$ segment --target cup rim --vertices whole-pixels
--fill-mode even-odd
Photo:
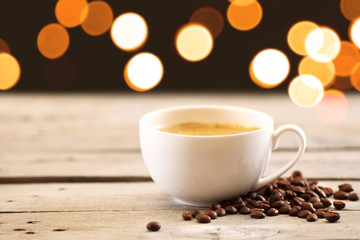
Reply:
[[[263,112],[256,110],[248,108],[236,106],[228,105],[222,105],[200,104],[194,105],[184,105],[169,107],[161,108],[147,113],[142,116],[139,121],[139,128],[143,127],[145,120],[155,115],[165,112],[178,110],[195,109],[207,109],[205,108],[214,109],[227,109],[242,110],[262,115],[270,120],[270,124],[261,128],[257,130],[247,132],[231,134],[223,135],[191,135],[172,133],[162,131],[150,127],[146,127],[147,130],[161,134],[170,135],[179,137],[190,138],[218,138],[229,137],[252,134],[264,131],[269,128],[273,128],[274,124],[274,118],[269,115]]]

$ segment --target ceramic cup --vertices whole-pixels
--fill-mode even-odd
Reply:
[[[211,105],[191,105],[160,109],[146,114],[139,121],[140,144],[143,158],[152,179],[177,201],[183,204],[195,206],[207,206],[211,203],[231,198],[262,187],[279,177],[292,167],[305,151],[306,138],[302,129],[296,125],[290,124],[283,125],[274,130],[274,119],[266,114],[258,111],[239,107]],[[183,122],[214,122],[235,123],[247,126],[258,126],[259,130],[243,133],[227,135],[205,136],[184,135],[165,132],[158,130],[159,128]],[[296,156],[276,172],[266,177],[263,174],[270,159],[272,150],[276,150],[281,134],[288,131],[293,132],[300,138],[300,144]]]

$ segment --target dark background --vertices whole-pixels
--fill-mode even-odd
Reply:
[[[348,29],[349,21],[342,16],[339,6],[339,0],[260,0],[263,10],[263,18],[261,22],[255,29],[244,32],[233,29],[226,20],[226,11],[229,4],[228,0],[183,0],[179,1],[159,0],[106,0],[113,8],[115,17],[124,12],[131,11],[141,14],[147,21],[149,28],[149,37],[147,43],[140,51],[149,51],[159,55],[164,65],[164,76],[162,82],[152,91],[157,92],[166,90],[173,91],[228,91],[270,91],[259,88],[251,80],[248,73],[248,67],[251,60],[256,53],[265,48],[276,48],[282,50],[289,58],[291,62],[291,72],[284,84],[274,89],[281,90],[286,89],[289,82],[297,73],[297,67],[300,57],[293,53],[289,48],[286,41],[287,32],[294,23],[301,20],[311,20],[320,25],[326,25],[334,29],[343,40],[348,40]],[[127,87],[123,78],[123,69],[128,59],[135,53],[127,53],[119,50],[111,41],[109,32],[98,37],[92,37],[88,35],[79,27],[68,29],[70,36],[70,46],[66,54],[66,58],[73,63],[76,74],[75,79],[68,86],[60,88],[47,80],[46,69],[50,61],[42,56],[37,49],[36,42],[37,36],[42,27],[51,22],[57,22],[53,12],[57,0],[34,0],[30,1],[16,0],[0,0],[0,35],[9,45],[12,53],[18,60],[22,68],[22,75],[20,81],[11,91],[63,91],[67,92],[76,91],[132,91]],[[224,16],[225,24],[223,32],[215,41],[214,49],[209,57],[202,61],[195,63],[188,62],[179,57],[174,47],[174,36],[179,27],[186,23],[194,11],[203,6],[212,6],[218,9]]]

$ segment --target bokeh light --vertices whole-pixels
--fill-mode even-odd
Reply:
[[[8,90],[15,86],[19,80],[21,73],[21,69],[19,64],[16,58],[9,54],[4,52],[0,53],[0,90]]]
[[[316,113],[319,119],[325,122],[330,123],[336,123],[342,121],[346,116],[348,112],[349,106],[348,101],[346,96],[342,91],[335,89],[329,89],[325,91],[324,96],[322,100],[315,108]]]
[[[10,48],[6,41],[4,39],[0,38],[0,53],[4,52],[6,53],[10,53]]]
[[[338,55],[333,61],[335,67],[335,71],[336,75],[341,76],[349,76],[351,73],[356,64],[360,61],[360,55],[359,51],[355,45],[347,41],[341,41],[341,46],[340,51]]]
[[[76,68],[75,64],[70,58],[65,55],[55,60],[51,60],[47,63],[46,70],[46,77],[49,82],[54,86],[58,88],[64,88],[70,85],[75,79],[76,72]]]
[[[360,18],[359,18],[353,22],[350,26],[349,33],[351,41],[359,48],[360,48]]]
[[[111,28],[111,37],[115,45],[124,51],[134,51],[142,47],[145,43],[147,39],[148,33],[148,27],[146,22],[144,18],[140,15],[132,12],[128,12],[121,15],[116,18]]]
[[[211,52],[213,48],[213,39],[211,34],[207,28],[202,25],[190,23],[183,26],[179,29],[176,35],[175,40],[175,45],[178,52],[185,60],[193,62],[200,61],[206,58]]]
[[[290,69],[290,64],[288,59],[286,55],[280,51],[276,49],[265,49],[258,53],[253,59],[251,63],[249,68],[250,76],[255,83],[261,87],[266,88],[271,88],[275,87],[285,80],[289,73]]]
[[[297,105],[304,108],[312,107],[318,104],[321,100],[323,98],[324,92],[323,86],[319,79],[311,75],[299,75],[292,80],[289,86],[288,91],[289,96],[292,101]]]
[[[319,79],[324,87],[325,88],[327,88],[332,85],[335,79],[335,68],[333,62],[318,62],[314,60],[308,56],[306,56],[301,60],[298,67],[298,71],[299,75],[312,75]]]
[[[305,44],[306,51],[309,56],[315,60],[321,62],[327,62],[333,60],[338,54],[340,50],[341,45],[339,36],[336,32],[329,28],[324,27],[320,27],[310,32],[306,39]]]
[[[55,7],[55,16],[59,23],[68,28],[70,28],[78,26],[86,19],[87,15],[88,8],[88,4],[86,0],[58,0]]]
[[[113,12],[111,6],[107,3],[103,1],[93,1],[88,4],[88,13],[86,18],[81,24],[82,29],[88,34],[92,36],[98,36],[103,34],[109,30],[113,22],[113,17],[114,19]]]
[[[353,69],[353,70],[350,77],[351,83],[354,88],[358,91],[360,91],[360,61]]]
[[[342,90],[346,90],[352,88],[352,84],[349,76],[337,76],[336,75],[335,80],[332,86],[334,88]]]
[[[57,23],[50,23],[41,29],[38,35],[37,40],[37,46],[41,54],[45,57],[49,59],[55,59],[61,56],[66,52],[68,48],[70,43],[70,39],[69,35],[67,31],[64,27]]]
[[[359,0],[341,0],[340,3],[340,9],[345,18],[349,19],[348,20],[352,21],[357,18],[360,17],[360,5]]]
[[[245,31],[250,30],[256,27],[260,22],[262,18],[263,13],[262,8],[259,2],[255,0],[232,0],[227,10],[227,18],[229,22],[232,27],[238,30]]]
[[[202,7],[198,9],[192,14],[190,18],[190,22],[198,23],[203,25],[209,30],[215,40],[221,33],[223,29],[224,25],[224,19],[220,11],[212,7],[205,6],[207,7]]]
[[[307,55],[305,44],[306,39],[309,34],[309,33],[318,28],[318,26],[316,23],[309,21],[300,21],[293,25],[290,29],[287,35],[287,40],[288,44],[292,51],[294,51],[296,54],[304,56]]]
[[[152,53],[146,52],[142,52],[132,57],[127,63],[124,69],[124,77],[127,84],[130,88],[136,91],[141,92],[147,91],[157,86],[161,82],[163,75],[164,71],[162,62],[157,56]]]

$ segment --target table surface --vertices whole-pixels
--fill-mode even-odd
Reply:
[[[216,219],[209,224],[199,224],[194,221],[182,221],[181,213],[192,208],[176,203],[151,180],[140,153],[138,134],[138,120],[144,113],[163,107],[193,104],[220,104],[247,107],[266,112],[275,118],[275,127],[285,123],[293,123],[302,127],[307,135],[307,149],[303,157],[285,176],[296,170],[302,171],[305,177],[320,180],[319,185],[336,188],[341,183],[351,183],[356,191],[360,192],[360,94],[348,94],[349,113],[341,123],[325,123],[319,120],[313,108],[305,109],[295,106],[285,94],[217,93],[166,93],[162,94],[146,93],[53,94],[1,93],[0,101],[0,239],[122,239],[345,239],[360,239],[360,202],[346,201],[347,207],[341,211],[341,220],[333,225],[322,219],[312,223],[299,218],[284,215],[262,219],[252,219],[248,216],[234,215]],[[294,155],[298,142],[291,134],[280,139],[280,149],[274,152],[265,176],[282,166]],[[157,220],[163,225],[159,232],[148,232],[145,227],[148,222]]]

